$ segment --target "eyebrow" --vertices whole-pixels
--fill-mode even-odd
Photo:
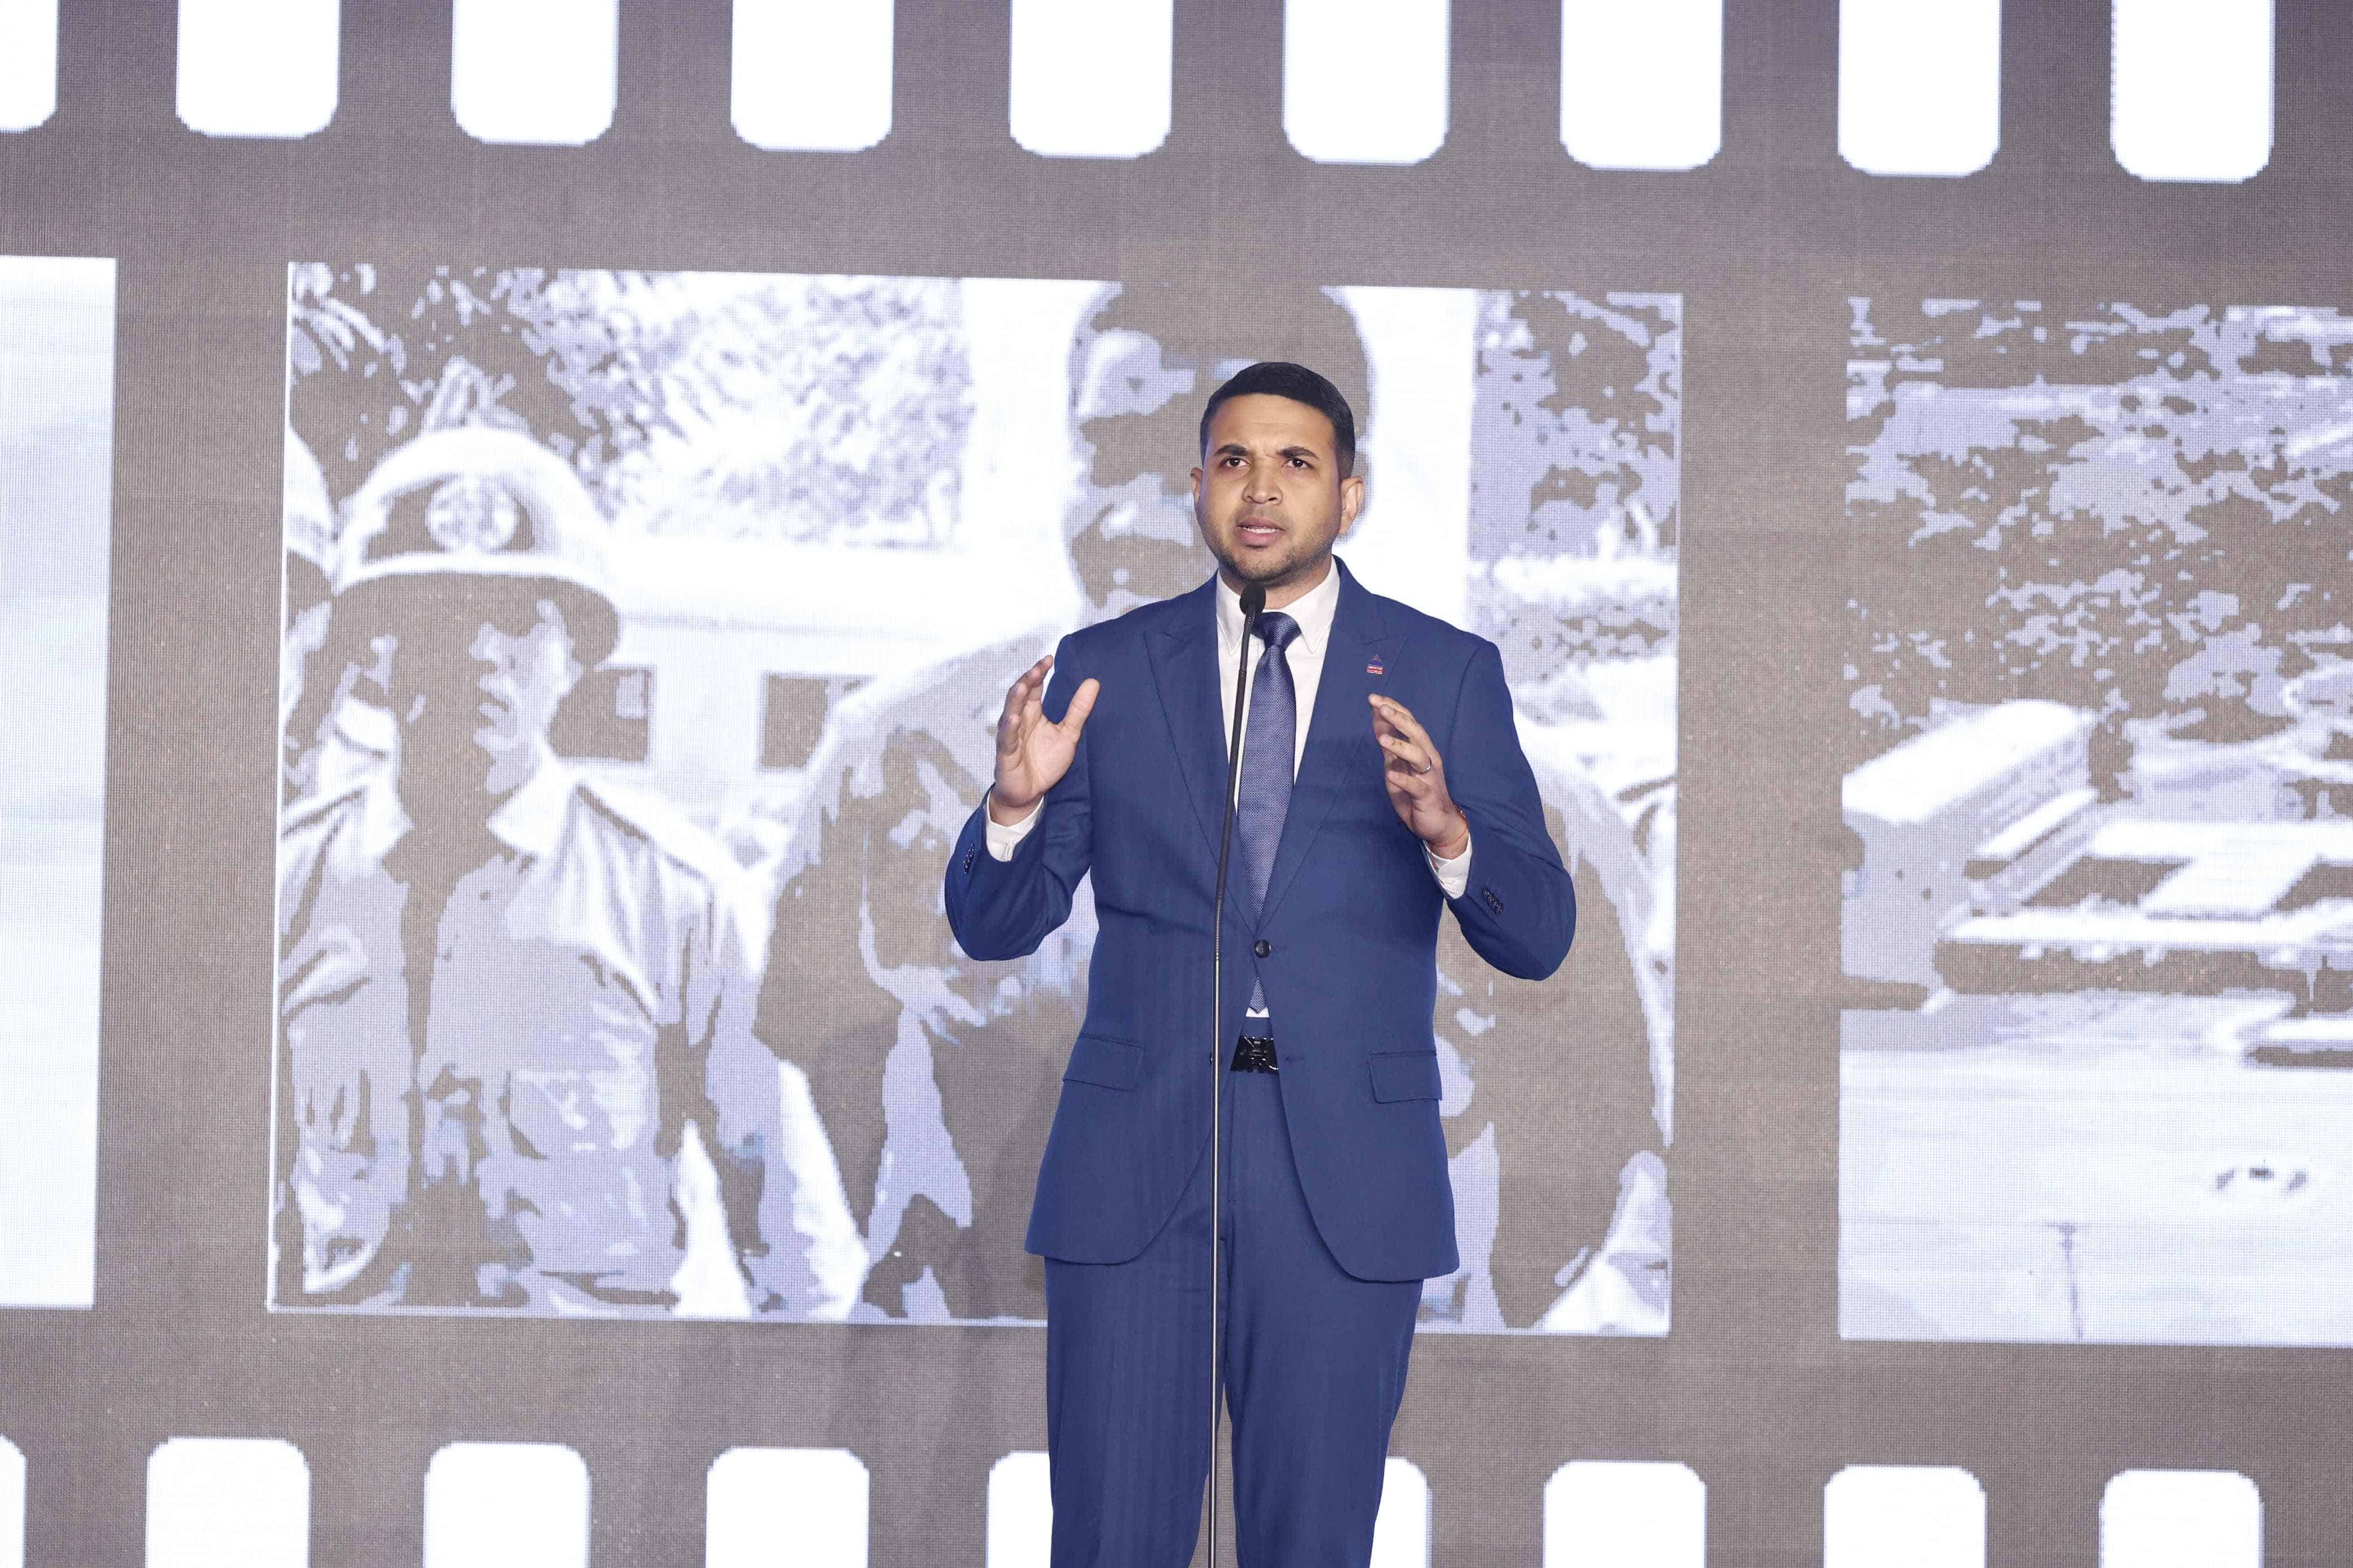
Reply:
[[[1311,446],[1294,444],[1278,449],[1276,455],[1282,457],[1302,457],[1320,460],[1324,454]],[[1215,458],[1230,454],[1249,456],[1249,449],[1242,443],[1229,441],[1213,449],[1209,456]]]

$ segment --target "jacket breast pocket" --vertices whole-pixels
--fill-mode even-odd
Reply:
[[[1135,1045],[1096,1035],[1081,1035],[1077,1039],[1063,1078],[1067,1081],[1078,1081],[1122,1090],[1133,1089],[1140,1075],[1143,1050]]]
[[[1440,1076],[1435,1049],[1375,1053],[1369,1058],[1374,1100],[1383,1102],[1440,1100],[1441,1096]]]

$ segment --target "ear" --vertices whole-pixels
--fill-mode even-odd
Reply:
[[[580,660],[577,643],[567,631],[562,637],[564,658],[563,696],[567,697],[575,689],[586,672],[586,668]]]
[[[1353,475],[1342,481],[1340,489],[1341,509],[1340,534],[1344,536],[1350,531],[1362,508],[1366,492],[1364,478]]]
[[[536,606],[540,622],[553,632],[560,641],[563,651],[565,671],[561,696],[567,696],[575,689],[586,671],[578,656],[578,646],[558,603],[551,597],[539,599]]]
[[[1191,499],[1197,508],[1200,504],[1204,474],[1204,468],[1196,466],[1190,471],[1190,488]]]

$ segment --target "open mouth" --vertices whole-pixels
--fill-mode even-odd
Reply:
[[[1261,520],[1245,519],[1237,525],[1237,536],[1241,543],[1261,547],[1275,542],[1282,537],[1283,531],[1279,525]]]

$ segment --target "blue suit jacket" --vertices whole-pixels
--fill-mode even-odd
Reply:
[[[1043,706],[1059,721],[1081,680],[1103,687],[1068,774],[1048,794],[1041,820],[1005,863],[987,852],[984,805],[966,821],[945,876],[945,906],[958,943],[977,961],[1026,956],[1066,918],[1080,879],[1092,875],[1099,921],[1084,1020],[1071,1053],[1038,1179],[1027,1249],[1064,1261],[1113,1263],[1137,1257],[1170,1217],[1208,1142],[1212,1048],[1230,1052],[1256,973],[1280,1035],[1282,1093],[1301,1184],[1320,1233],[1342,1268],[1361,1279],[1398,1280],[1443,1275],[1458,1266],[1432,1026],[1441,889],[1388,798],[1366,694],[1378,689],[1410,710],[1430,733],[1474,837],[1469,887],[1451,906],[1472,948],[1500,971],[1537,981],[1559,966],[1572,941],[1576,902],[1517,737],[1499,653],[1492,643],[1364,589],[1345,570],[1310,727],[1262,910],[1252,910],[1238,849],[1229,866],[1223,1017],[1209,1027],[1210,931],[1227,747],[1219,683],[1214,584],[1072,634],[1061,641]]]

